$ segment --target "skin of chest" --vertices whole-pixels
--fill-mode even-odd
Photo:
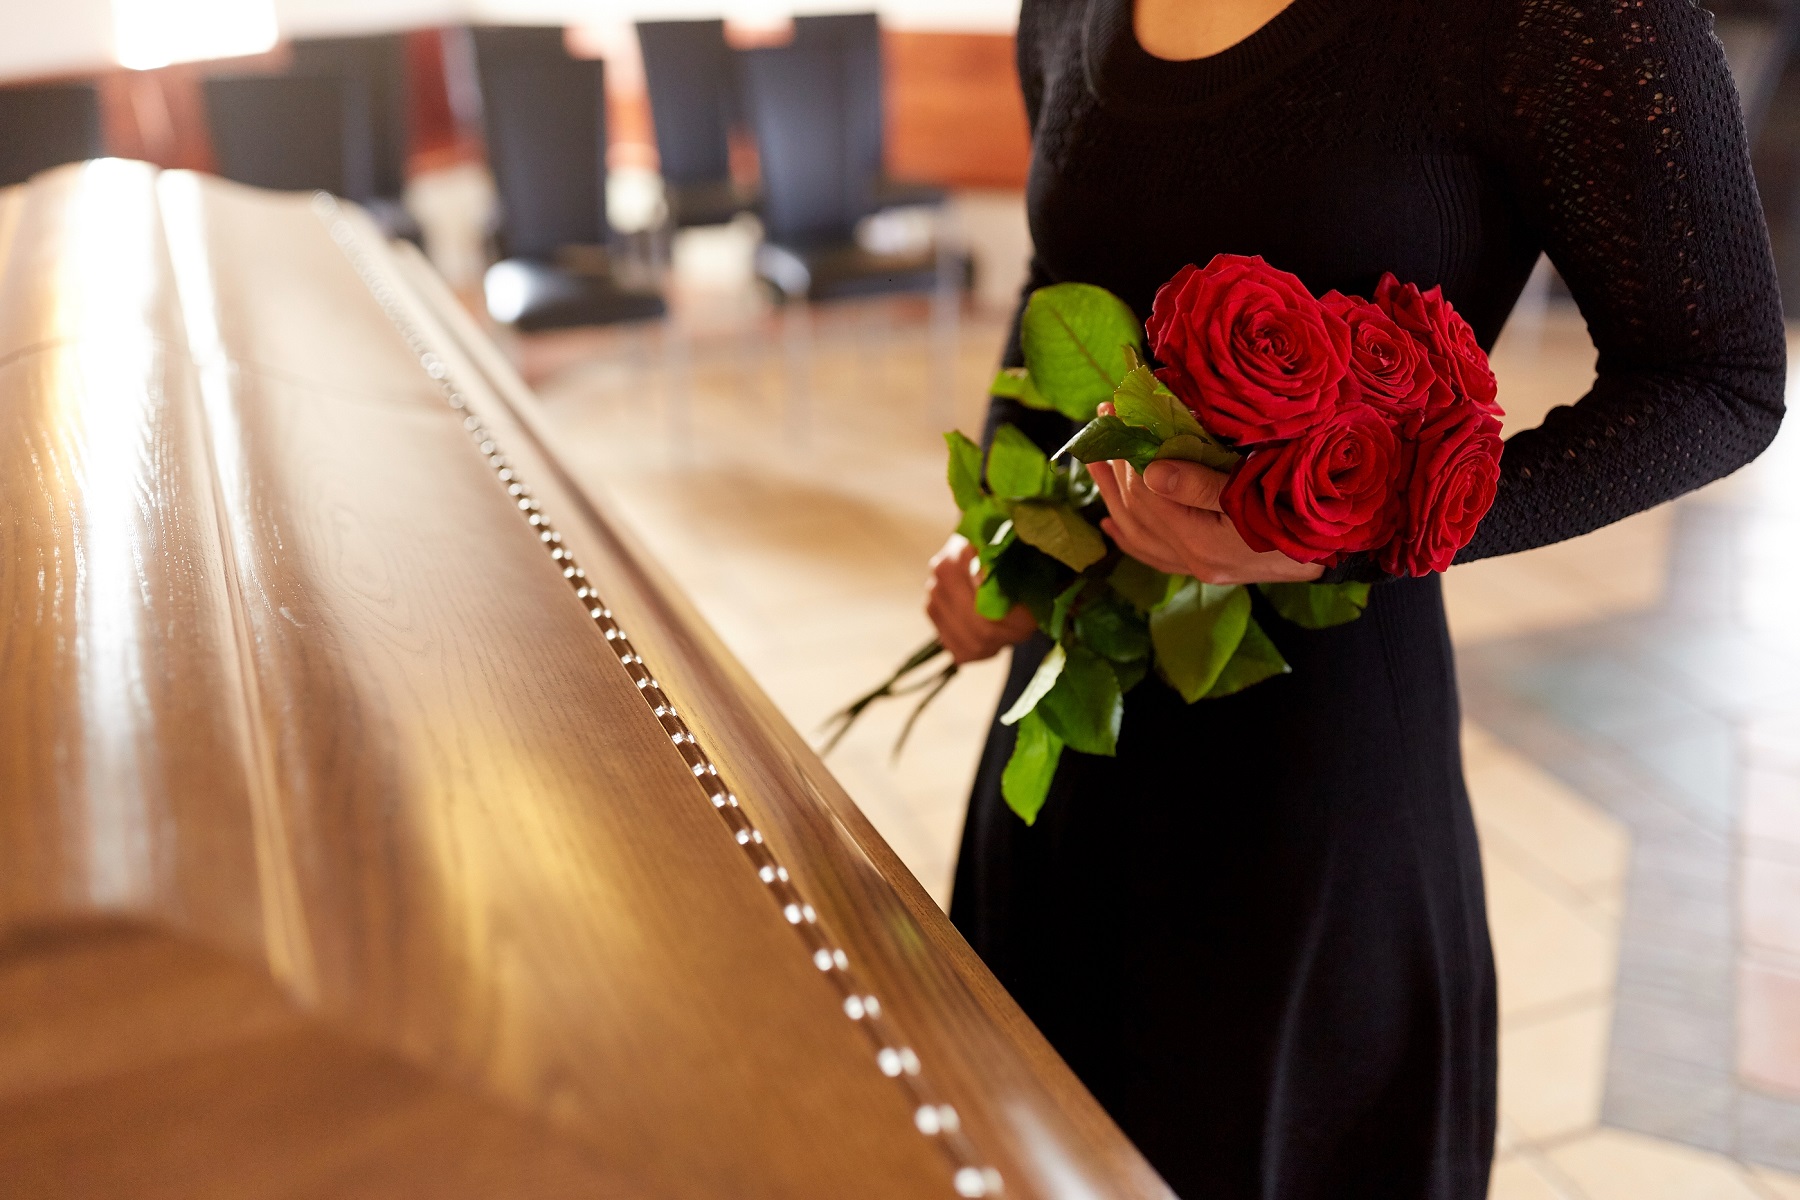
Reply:
[[[1139,43],[1153,56],[1176,62],[1212,56],[1243,40],[1285,9],[1293,0],[1135,0],[1134,27]]]

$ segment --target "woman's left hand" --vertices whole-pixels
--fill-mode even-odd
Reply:
[[[1319,564],[1302,564],[1278,552],[1256,552],[1246,545],[1230,519],[1221,511],[1220,496],[1228,476],[1196,463],[1178,460],[1159,460],[1148,465],[1142,476],[1126,461],[1092,463],[1089,470],[1111,513],[1100,524],[1124,552],[1167,574],[1190,575],[1206,583],[1221,585],[1273,582],[1311,582],[1324,572]]]

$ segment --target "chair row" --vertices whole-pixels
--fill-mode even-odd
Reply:
[[[725,222],[746,211],[759,216],[766,235],[757,255],[758,273],[778,300],[817,300],[897,292],[942,292],[952,271],[959,286],[967,263],[936,248],[885,254],[859,244],[855,231],[864,217],[898,205],[941,204],[941,189],[896,183],[884,174],[881,31],[874,13],[797,17],[792,45],[740,51],[728,47],[722,20],[645,22],[638,25],[668,212],[673,228]],[[501,203],[494,244],[500,260],[486,278],[490,312],[524,329],[639,320],[665,311],[653,280],[622,281],[609,250],[617,241],[606,217],[607,124],[604,63],[569,56],[561,27],[476,27],[466,31],[482,102],[483,132]],[[284,73],[213,76],[203,81],[205,108],[219,173],[242,182],[282,190],[322,189],[359,201],[392,236],[419,237],[402,202],[409,146],[406,44],[402,35],[297,40]],[[0,90],[0,184],[19,181],[46,167],[104,153],[95,89],[85,85]],[[760,152],[760,190],[746,189],[731,177],[730,136],[746,125]]]

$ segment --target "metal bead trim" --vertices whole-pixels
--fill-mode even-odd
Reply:
[[[843,1014],[860,1028],[870,1044],[876,1068],[907,1092],[917,1132],[935,1142],[950,1160],[954,1195],[969,1198],[999,1196],[1004,1187],[997,1170],[982,1164],[953,1107],[943,1102],[924,1077],[921,1060],[853,971],[848,956],[823,927],[815,910],[749,819],[710,758],[569,551],[561,546],[562,537],[453,379],[448,364],[430,348],[393,287],[380,272],[334,198],[323,192],[314,195],[311,207],[452,410],[465,414],[462,424],[508,498],[512,498],[620,662],[768,892],[785,921],[796,931],[811,962],[839,991]]]

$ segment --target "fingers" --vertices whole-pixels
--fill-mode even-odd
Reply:
[[[1092,473],[1108,508],[1111,524],[1103,523],[1103,527],[1126,552],[1147,563],[1180,561],[1180,557],[1166,538],[1144,519],[1146,515],[1139,511],[1138,499],[1166,504],[1152,494],[1144,493],[1128,463],[1116,461],[1097,465],[1100,469]]]
[[[979,562],[973,546],[957,537],[932,557],[932,568],[926,583],[927,596],[926,611],[946,649],[958,665],[986,659],[1006,647],[1027,639],[1036,629],[1036,622],[1027,609],[1016,607],[997,623],[982,616],[975,607]]]
[[[1121,529],[1112,517],[1102,519],[1101,526],[1125,552],[1143,563],[1167,574],[1190,574],[1187,567],[1174,559],[1161,547],[1155,544],[1140,544],[1133,539],[1132,535]]]
[[[968,540],[959,534],[952,534],[938,551],[934,553],[929,561],[931,568],[935,571],[940,562],[959,559],[965,559],[973,555],[974,551]]]
[[[1197,463],[1171,459],[1151,462],[1142,474],[1143,484],[1156,495],[1186,507],[1222,512],[1220,497],[1228,476]]]

